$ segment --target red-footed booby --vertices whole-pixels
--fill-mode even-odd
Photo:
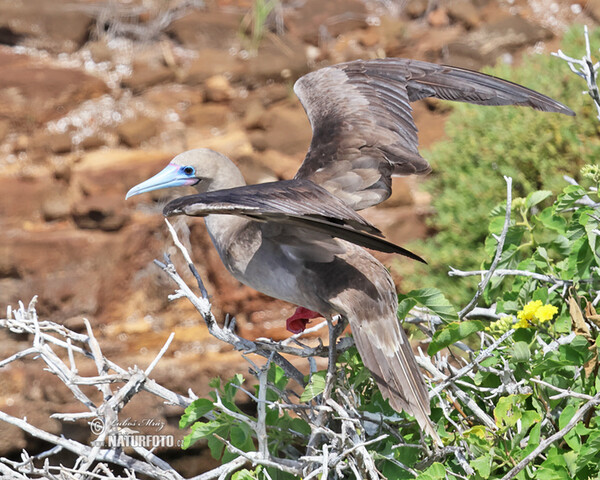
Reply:
[[[415,417],[422,429],[439,442],[438,436],[429,418],[430,408],[428,393],[406,335],[397,318],[397,297],[394,284],[388,270],[362,247],[401,254],[422,261],[418,256],[383,239],[380,231],[355,212],[377,204],[391,196],[391,176],[428,173],[431,166],[419,155],[417,133],[409,102],[429,97],[487,105],[521,105],[544,111],[574,115],[572,111],[557,101],[517,84],[469,70],[406,59],[384,59],[368,61],[354,61],[320,69],[299,78],[293,87],[310,120],[313,135],[309,150],[294,179],[248,186],[237,167],[227,157],[207,149],[192,150],[176,156],[164,170],[128,191],[127,197],[149,191],[173,186],[194,185],[198,194],[172,200],[164,209],[165,216],[182,214],[204,217],[209,234],[226,268],[240,281],[268,295],[300,306],[295,315],[288,320],[289,330],[301,330],[308,319],[318,316],[332,317],[338,314],[348,320],[360,355],[376,381],[383,395],[395,410],[404,410]]]

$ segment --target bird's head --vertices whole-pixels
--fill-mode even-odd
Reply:
[[[165,188],[185,186],[194,186],[199,193],[238,186],[246,184],[236,166],[225,156],[217,152],[207,149],[194,149],[175,156],[164,169],[149,179],[131,188],[126,195],[126,199],[139,194]]]

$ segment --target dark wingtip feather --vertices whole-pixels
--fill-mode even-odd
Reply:
[[[168,217],[183,214],[182,206],[185,204],[182,200],[186,199],[186,197],[181,197],[173,200],[168,203],[163,209],[163,216]]]
[[[412,259],[420,262],[426,265],[429,264],[423,258],[419,256],[408,250],[398,246],[397,246],[397,250],[393,253],[397,253]]]

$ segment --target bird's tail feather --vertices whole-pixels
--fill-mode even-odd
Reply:
[[[415,418],[425,433],[434,439],[437,445],[442,446],[442,442],[429,417],[430,413],[430,405],[428,392],[407,337],[397,319],[393,317],[393,321],[373,322],[350,322],[354,335],[356,345],[365,365],[370,371],[377,383],[384,398],[388,399],[392,408],[398,411],[404,410]]]

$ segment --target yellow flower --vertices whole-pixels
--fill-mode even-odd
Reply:
[[[533,326],[526,318],[519,318],[519,321],[514,324],[514,328],[516,329],[523,328],[529,328]]]
[[[526,306],[516,314],[519,321],[515,324],[515,328],[526,328],[546,322],[552,319],[558,312],[558,308],[549,304],[544,305],[540,300],[530,301]]]
[[[541,307],[536,310],[535,317],[541,322],[545,322],[551,320],[554,316],[554,315],[558,313],[558,308],[552,305],[548,304]]]
[[[524,306],[522,310],[517,313],[517,318],[522,321],[525,320],[533,320],[534,316],[535,316],[538,309],[544,305],[539,299],[534,301],[530,301],[527,305]]]

